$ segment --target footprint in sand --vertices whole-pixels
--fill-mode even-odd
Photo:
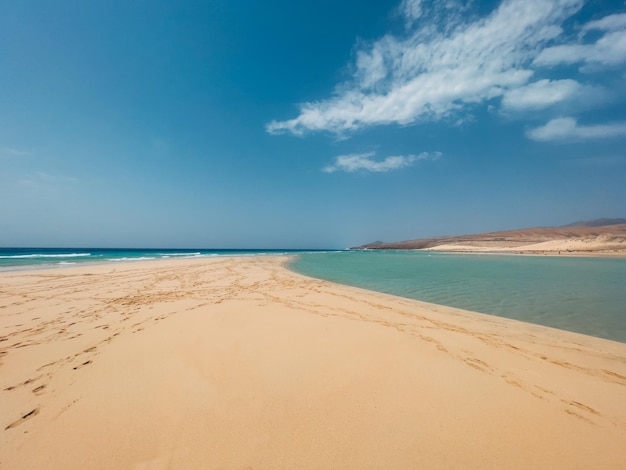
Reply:
[[[482,372],[489,372],[493,370],[487,363],[479,359],[470,357],[466,357],[468,358],[464,358],[464,362],[469,366],[473,368]]]
[[[92,361],[90,360],[88,360],[77,366],[73,367],[74,370],[76,370],[82,367],[92,363]]]
[[[23,415],[22,417],[5,427],[5,431],[16,427],[22,424],[31,418],[39,414],[40,408],[38,407]]]
[[[4,389],[6,391],[10,391],[29,384],[33,383],[43,376],[41,374],[37,377],[28,379],[25,381],[21,383],[16,385],[10,386]]]
[[[562,399],[561,401],[567,405],[571,406],[579,410],[580,411],[584,411],[591,414],[599,416],[600,414],[599,412],[592,408],[582,403],[575,401],[572,400],[570,401]],[[568,410],[566,410],[568,413],[573,414]]]

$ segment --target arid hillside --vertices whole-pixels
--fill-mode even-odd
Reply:
[[[538,252],[593,253],[626,253],[626,222],[617,224],[597,226],[575,226],[540,228],[533,228],[458,236],[418,239],[392,243],[377,242],[359,247],[356,249],[416,249],[450,251],[496,252]]]

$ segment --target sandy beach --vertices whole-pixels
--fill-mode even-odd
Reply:
[[[0,274],[0,468],[13,469],[258,469],[477,468],[624,469],[626,454],[626,344],[329,283],[290,272],[283,266],[287,258],[270,256],[138,262]]]
[[[482,253],[515,254],[574,256],[611,257],[626,258],[626,242],[612,243],[594,239],[565,239],[563,240],[553,240],[534,243],[515,243],[507,242],[483,243],[479,242],[474,244],[465,243],[453,244],[444,244],[424,249],[424,251],[434,251],[456,253]]]

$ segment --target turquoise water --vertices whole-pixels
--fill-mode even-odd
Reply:
[[[289,266],[294,270],[306,275],[335,282],[420,300],[529,322],[618,341],[626,342],[626,259],[531,256],[511,256],[431,253],[398,251],[356,251],[346,252],[302,254]]]

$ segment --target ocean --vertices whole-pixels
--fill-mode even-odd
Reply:
[[[175,258],[198,258],[220,256],[237,256],[276,255],[298,253],[302,253],[302,250],[268,250],[246,249],[162,249],[76,248],[0,248],[0,271],[10,271],[74,266],[83,264],[95,264]]]
[[[406,251],[356,251],[346,252],[301,254],[289,266],[293,270],[306,275],[339,283],[424,301],[523,321],[585,334],[626,343],[626,258],[614,258],[458,254]]]
[[[450,254],[408,251],[366,251],[191,249],[112,249],[90,248],[0,248],[0,271],[10,271],[158,259],[195,258],[226,256],[293,255],[294,259],[289,265],[290,269],[305,275],[339,283],[410,298],[567,330],[626,343],[626,258],[606,258],[464,254]]]

